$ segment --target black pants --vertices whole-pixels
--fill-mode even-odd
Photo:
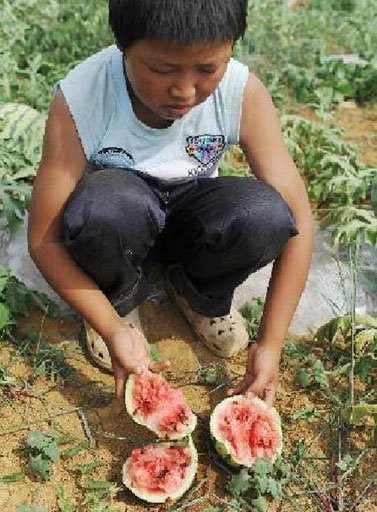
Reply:
[[[176,265],[172,275],[175,286],[194,310],[206,316],[221,316],[229,313],[234,290],[251,274],[277,257],[290,237],[297,233],[290,209],[279,193],[265,182],[249,178],[229,177],[196,179],[180,184],[167,184],[141,173],[114,169],[107,169],[86,173],[69,199],[64,210],[63,223],[64,244],[75,261],[96,283],[122,313],[128,313],[148,295],[147,268],[151,262]]]

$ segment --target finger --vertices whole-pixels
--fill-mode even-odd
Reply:
[[[265,394],[264,399],[267,405],[271,406],[271,407],[273,406],[275,401],[276,393],[275,389],[271,388],[267,388],[266,390],[265,388]]]
[[[125,398],[124,397],[125,387],[125,376],[124,372],[119,371],[115,372],[114,370],[115,386],[115,394],[116,398],[121,399]]]
[[[245,392],[248,387],[250,383],[248,379],[244,379],[242,380],[232,388],[229,389],[227,393],[229,396],[232,395],[241,394]]]
[[[249,385],[246,393],[248,394],[250,393],[263,398],[263,394],[266,386],[266,382],[265,378],[262,377],[264,376],[259,376]]]
[[[153,372],[158,373],[162,371],[166,368],[171,366],[171,362],[168,360],[166,361],[154,362],[150,362],[149,366],[149,370],[150,370]]]
[[[148,370],[148,363],[142,363],[135,365],[132,372],[133,373],[137,375],[141,375],[142,374],[146,371]]]

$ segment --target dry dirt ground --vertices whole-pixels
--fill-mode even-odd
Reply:
[[[19,386],[6,393],[0,393],[0,477],[25,470],[25,458],[16,451],[25,441],[29,430],[54,431],[70,436],[75,442],[90,441],[93,445],[72,458],[58,461],[54,466],[51,480],[43,484],[30,475],[18,482],[0,485],[0,512],[14,512],[17,506],[24,503],[41,505],[49,512],[58,512],[56,489],[61,484],[69,496],[76,501],[78,511],[87,511],[82,501],[84,495],[83,480],[73,468],[79,464],[97,461],[103,464],[91,472],[92,478],[115,482],[119,489],[111,503],[115,509],[132,512],[148,510],[156,512],[166,508],[146,505],[121,486],[121,466],[131,449],[151,436],[128,417],[123,404],[113,400],[113,378],[89,363],[83,346],[81,322],[76,318],[43,319],[40,313],[35,312],[27,319],[21,321],[20,328],[27,326],[35,329],[41,336],[40,343],[50,342],[63,350],[67,361],[77,372],[63,385],[54,384],[43,377],[36,378],[28,388],[21,384],[29,379],[32,371],[23,357],[16,354],[14,345],[1,344],[0,365],[16,378]],[[209,353],[197,340],[179,312],[169,301],[158,305],[148,302],[143,305],[142,316],[145,331],[150,342],[162,356],[170,359],[173,365],[166,375],[175,386],[180,386],[187,400],[199,418],[199,426],[193,438],[199,453],[199,471],[191,493],[185,496],[178,510],[201,511],[208,507],[219,505],[223,499],[230,499],[225,490],[228,471],[213,454],[208,432],[208,421],[211,410],[225,395],[225,385],[217,389],[206,385],[201,377],[200,368],[212,363],[222,364],[223,377],[220,382],[243,375],[246,352],[224,362]],[[331,455],[329,431],[326,427],[328,405],[319,397],[299,390],[294,381],[294,369],[297,362],[284,356],[276,405],[283,419],[284,428],[285,454],[293,453],[300,439],[310,445],[309,453],[314,459],[302,468],[302,476],[320,485],[330,478],[329,469]],[[351,105],[337,112],[337,119],[347,132],[347,136],[361,146],[366,161],[377,164],[376,138],[377,108],[363,112]],[[289,487],[289,493],[295,493],[294,499],[271,503],[270,512],[317,511],[316,505],[308,492],[298,487]],[[361,459],[359,468],[354,475],[351,487],[346,489],[347,495],[355,500],[366,482],[377,469],[375,450],[368,450]],[[354,428],[349,442],[351,451],[363,449],[370,435],[372,425]],[[370,495],[354,512],[377,512],[377,496]],[[318,414],[310,420],[301,419],[293,420],[294,415],[313,406]],[[306,343],[313,343],[313,349],[320,356],[322,349],[307,338]]]

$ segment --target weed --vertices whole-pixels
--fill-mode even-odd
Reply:
[[[105,464],[98,461],[94,461],[92,462],[78,465],[73,468],[73,470],[78,472],[82,475],[86,475],[90,473],[92,470],[96,468],[104,465]]]
[[[86,491],[84,499],[83,504],[84,505],[88,506],[91,512],[116,512],[116,510],[111,509],[106,501],[114,497],[116,493],[119,489],[113,482],[95,480],[89,476],[86,481],[85,487]]]
[[[25,476],[25,474],[22,470],[21,472],[18,472],[2,476],[1,478],[0,476],[0,484],[6,484],[18,482],[23,480]]]
[[[76,456],[77,455],[84,450],[88,449],[89,447],[89,442],[85,441],[79,443],[72,447],[66,450],[62,453],[62,458],[65,459],[69,459]]]
[[[279,87],[287,87],[287,66],[293,66],[295,70],[306,69],[310,73],[324,56],[335,54],[357,54],[369,62],[374,58],[377,45],[377,37],[375,29],[377,15],[374,0],[355,0],[352,10],[332,8],[335,2],[311,1],[303,8],[288,10],[284,2],[277,0],[266,2],[259,0],[250,0],[249,5],[249,27],[243,40],[239,42],[236,48],[236,56],[248,62],[250,66],[267,84],[278,76]],[[297,91],[300,87],[297,81],[294,85]],[[327,78],[331,80],[330,73]]]
[[[32,358],[33,370],[33,377],[43,377],[47,378],[54,383],[62,383],[68,380],[76,373],[76,369],[67,363],[65,354],[63,350],[51,344],[49,344],[42,346],[38,346],[36,352]]]
[[[53,463],[57,462],[60,457],[60,450],[56,438],[53,434],[37,431],[33,431],[29,433],[24,447],[19,450],[20,454],[28,458],[28,462],[27,466],[29,471],[35,476],[41,480],[45,481],[51,479]]]
[[[16,351],[12,358],[19,356],[23,356],[31,367],[32,373],[30,380],[40,377],[48,379],[53,383],[57,384],[61,384],[74,376],[76,372],[75,368],[66,361],[66,351],[55,345],[50,343],[42,342],[42,336],[41,332],[31,328],[25,328],[18,333],[17,339],[11,337],[12,344],[16,346]]]
[[[262,317],[264,305],[264,301],[259,298],[255,298],[250,301],[242,306],[240,310],[241,315],[245,318],[250,341],[253,340],[257,337],[259,328],[260,321]]]
[[[295,100],[312,107],[322,113],[326,113],[343,101],[354,100],[360,104],[377,101],[377,68],[373,62],[369,62],[354,56],[352,62],[347,62],[342,55],[328,57],[319,56],[316,60],[314,66],[309,69],[291,64],[286,65],[282,74],[284,84],[288,86]]]
[[[106,3],[91,0],[78,4],[72,0],[62,3],[51,0],[43,4],[30,0],[5,1],[0,24],[0,48],[3,56],[0,79],[2,93],[0,99],[2,103],[13,101],[25,103],[40,111],[45,111],[51,97],[53,84],[65,75],[67,71],[79,61],[111,43],[113,40],[107,25],[107,8]]]
[[[6,369],[0,366],[0,386],[6,386],[11,385],[15,383],[15,379],[11,376],[8,374]]]
[[[152,361],[159,362],[163,361],[164,360],[163,356],[159,353],[157,348],[155,346],[151,345],[149,347],[149,357],[150,357]]]
[[[23,504],[19,506],[18,506],[16,510],[16,512],[47,512],[47,510],[43,507],[41,507],[37,505],[31,505]]]
[[[322,227],[329,227],[336,243],[353,246],[361,238],[372,246],[377,247],[377,219],[373,213],[372,208],[368,203],[376,173],[376,168],[364,165],[360,162],[357,149],[342,139],[340,129],[333,127],[326,127],[320,124],[302,118],[298,116],[283,116],[282,122],[286,144],[296,163],[308,185],[308,191],[311,199],[317,202],[320,206],[324,204],[332,206],[322,220]]]
[[[226,487],[230,493],[239,503],[250,507],[258,512],[266,512],[268,509],[268,498],[279,499],[283,498],[283,486],[290,477],[290,468],[288,464],[282,462],[281,458],[278,458],[273,465],[268,459],[260,459],[255,462],[252,467],[248,469],[244,468],[237,474],[232,476]]]
[[[58,499],[58,503],[59,511],[62,512],[76,512],[77,508],[77,506],[75,502],[73,502],[66,492],[63,486],[59,485],[56,490]]]
[[[45,295],[39,292],[30,290],[6,269],[0,265],[0,335],[10,331],[16,325],[16,315],[27,316],[32,306],[36,306],[47,314],[52,315],[56,315],[58,311],[57,306]]]
[[[45,116],[25,105],[9,103],[0,106],[0,215],[5,217],[8,227],[12,232],[19,225],[25,213],[31,194],[31,182],[35,175],[37,165],[40,159],[45,121]]]

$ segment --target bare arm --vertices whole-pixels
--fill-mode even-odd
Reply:
[[[42,159],[39,171],[35,180],[29,218],[28,241],[31,256],[45,278],[61,297],[85,318],[105,339],[109,339],[121,320],[108,300],[95,284],[74,262],[61,242],[61,216],[65,203],[79,181],[86,165],[86,160],[72,119],[62,93],[59,92],[52,104],[47,122]]]
[[[244,93],[240,138],[240,144],[257,178],[263,180],[276,188],[291,208],[299,234],[288,241],[281,255],[274,263],[258,338],[258,346],[250,348],[248,367],[244,380],[235,390],[239,392],[250,389],[273,403],[277,382],[277,374],[273,383],[268,383],[268,373],[272,374],[278,367],[283,342],[306,282],[311,259],[314,234],[313,220],[310,205],[304,184],[284,143],[277,112],[268,93],[262,83],[251,74]],[[263,356],[261,346],[264,352]]]
[[[268,93],[264,87],[256,78],[251,75],[245,92],[241,132],[241,144],[250,165],[253,169],[258,179],[266,181],[277,189],[291,208],[299,234],[288,242],[282,254],[274,264],[272,276],[267,296],[265,312],[260,331],[260,339],[265,339],[280,348],[305,285],[311,260],[313,241],[313,220],[310,205],[304,184],[284,143],[277,112]]]
[[[86,319],[103,338],[109,348],[115,380],[115,393],[118,398],[123,398],[125,381],[128,373],[140,372],[145,368],[155,371],[160,371],[169,365],[169,361],[157,363],[150,360],[144,340],[137,329],[131,329],[117,313],[109,301],[90,277],[85,274],[75,263],[61,242],[61,216],[67,200],[81,178],[86,165],[86,160],[72,119],[62,93],[58,93],[52,104],[46,128],[42,161],[35,181],[29,218],[28,241],[31,256],[45,278],[61,297]]]

